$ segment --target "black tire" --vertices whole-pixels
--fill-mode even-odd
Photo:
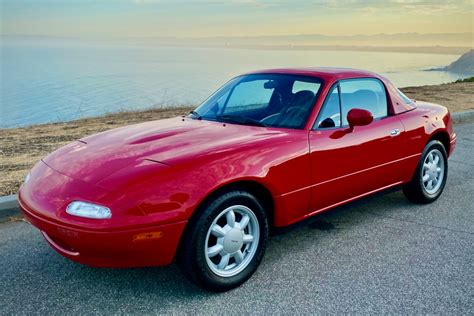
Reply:
[[[403,192],[407,198],[411,201],[415,203],[426,204],[434,202],[440,196],[444,189],[446,183],[448,171],[448,162],[446,150],[444,146],[439,140],[433,140],[428,143],[424,149],[419,162],[417,166],[416,170],[412,179],[408,184],[403,187]],[[444,172],[441,184],[438,189],[434,192],[429,193],[425,187],[423,181],[423,165],[429,153],[433,151],[433,150],[437,150],[441,153],[444,164]]]
[[[234,190],[223,193],[202,206],[188,224],[183,236],[177,258],[178,265],[186,276],[193,282],[204,289],[216,292],[221,292],[230,290],[244,283],[257,269],[263,257],[268,239],[269,229],[268,219],[265,211],[260,201],[251,194],[245,191]],[[207,262],[205,252],[209,229],[214,220],[229,206],[242,205],[249,208],[253,213],[258,221],[259,233],[259,240],[255,244],[256,250],[247,266],[242,271],[235,275],[223,277],[218,275],[212,271]]]

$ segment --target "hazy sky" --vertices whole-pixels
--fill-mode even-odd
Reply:
[[[474,0],[337,0],[296,0],[292,1],[238,0],[199,0],[193,1],[169,0],[1,0],[1,34],[10,34],[95,37],[134,37],[167,36],[191,37],[298,34],[316,34],[339,35],[416,32],[423,33],[440,33],[473,32]]]

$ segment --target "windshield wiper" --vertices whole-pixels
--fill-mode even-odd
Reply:
[[[202,117],[199,113],[194,110],[191,110],[193,111],[189,111],[191,112],[189,113],[193,115],[195,119],[201,120],[202,118]]]
[[[250,125],[262,127],[267,127],[267,125],[261,121],[246,117],[237,115],[219,115],[214,118],[217,120],[222,120],[228,122],[240,124],[245,125]]]

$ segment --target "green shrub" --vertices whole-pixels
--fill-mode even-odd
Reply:
[[[455,81],[455,83],[470,82],[474,82],[474,77],[470,77],[463,79],[459,79]]]

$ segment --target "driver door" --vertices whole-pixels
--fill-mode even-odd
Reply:
[[[389,116],[385,88],[382,82],[375,79],[359,79],[343,80],[333,86],[322,107],[314,128],[309,134],[311,169],[311,195],[310,212],[314,213],[381,189],[400,183],[402,173],[399,168],[404,168],[403,159],[405,155],[403,148],[405,135],[401,122],[397,116]],[[366,126],[356,126],[352,131],[348,128],[346,114],[352,108],[362,108],[370,111],[374,117],[374,121]],[[381,97],[370,100],[369,94],[374,98],[374,93]],[[365,99],[358,99],[358,95],[364,95]]]

